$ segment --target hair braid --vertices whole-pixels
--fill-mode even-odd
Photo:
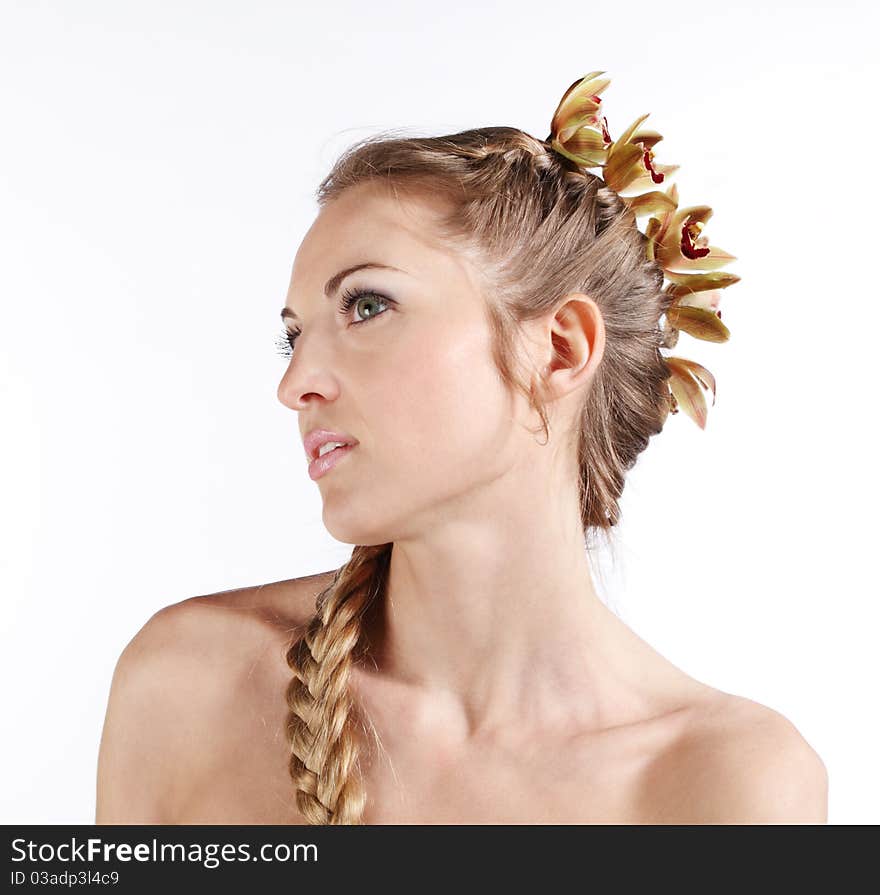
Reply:
[[[383,585],[392,544],[376,546],[355,546],[349,561],[338,569],[330,585],[316,597],[316,611],[303,633],[287,648],[286,661],[294,675],[287,688],[287,735],[290,748],[289,773],[295,785],[298,808],[309,824],[360,824],[366,799],[359,766],[359,744],[356,726],[356,709],[349,687],[351,667],[362,644],[362,618]]]

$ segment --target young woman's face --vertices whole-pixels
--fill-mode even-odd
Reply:
[[[490,332],[486,309],[471,266],[460,256],[429,243],[426,230],[438,208],[419,200],[393,197],[370,183],[351,188],[323,208],[303,240],[295,259],[285,309],[295,311],[299,318],[284,321],[289,332],[299,331],[287,369],[277,389],[280,402],[297,412],[301,438],[317,427],[353,436],[359,443],[315,483],[323,496],[323,522],[334,538],[347,543],[369,545],[418,536],[426,527],[459,519],[465,521],[494,503],[494,488],[515,487],[515,477],[523,476],[523,439],[532,438],[517,417],[521,396],[509,394],[492,361]],[[339,272],[368,261],[398,269],[364,268],[347,275],[326,298],[324,285]],[[341,314],[343,295],[362,291],[347,311]],[[308,464],[299,445],[304,475]]]

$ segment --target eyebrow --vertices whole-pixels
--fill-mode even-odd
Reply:
[[[381,269],[392,270],[405,273],[405,271],[390,265],[386,265],[381,263],[368,261],[357,264],[338,272],[328,280],[324,287],[324,294],[328,299],[334,294],[346,277],[355,272],[362,269]],[[281,311],[281,319],[299,319],[298,315],[290,308],[284,307]]]

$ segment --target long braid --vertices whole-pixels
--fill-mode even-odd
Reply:
[[[362,622],[365,612],[382,589],[392,544],[375,546],[355,546],[349,561],[338,569],[330,585],[317,596],[315,613],[303,633],[287,648],[286,661],[294,675],[287,688],[287,735],[290,748],[289,773],[295,785],[298,808],[309,824],[361,824],[366,797],[359,766],[359,745],[356,729],[356,713],[349,687],[351,668],[362,641]]]

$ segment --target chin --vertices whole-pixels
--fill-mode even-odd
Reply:
[[[382,524],[382,520],[377,519],[375,507],[368,513],[366,518],[362,518],[352,511],[350,505],[341,507],[335,511],[325,500],[322,516],[323,524],[330,535],[339,542],[353,545],[366,546],[375,546],[391,542],[395,538],[388,526]]]

